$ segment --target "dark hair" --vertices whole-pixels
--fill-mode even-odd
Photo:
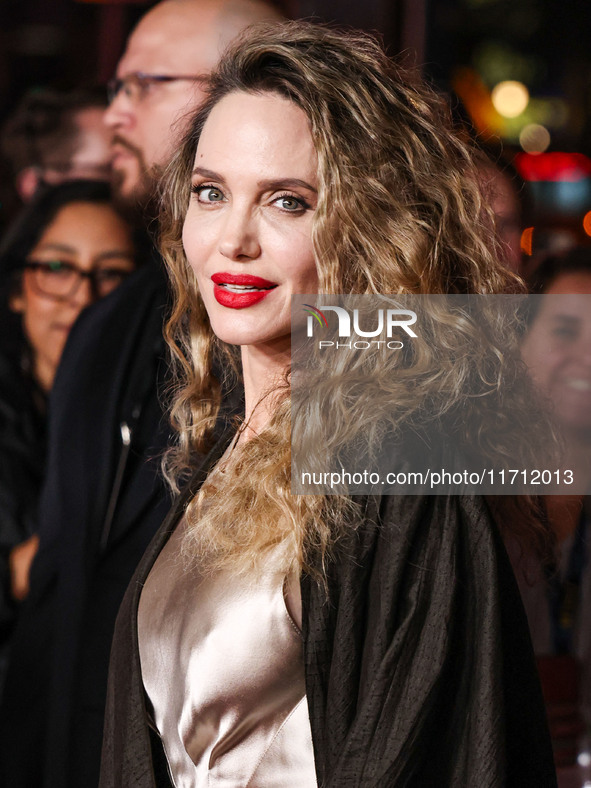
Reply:
[[[553,255],[544,259],[531,275],[529,281],[529,288],[531,293],[540,294],[545,292],[554,281],[563,275],[574,273],[584,273],[591,274],[591,247],[580,246],[572,249],[562,255]]]
[[[115,205],[113,205],[110,186],[106,182],[86,180],[73,180],[58,185],[42,187],[31,202],[26,205],[8,231],[0,244],[0,289],[8,287],[16,272],[20,270],[30,251],[34,248],[44,231],[63,207],[72,203],[82,202],[87,203],[103,203],[110,204],[116,212],[120,213]],[[121,213],[122,220],[128,219]]]
[[[76,113],[84,109],[93,108],[106,108],[107,102],[104,88],[80,88],[69,91],[58,91],[50,89],[35,89],[25,95],[5,123],[0,133],[0,150],[15,174],[27,167],[45,167],[48,163],[48,157],[60,156],[67,161],[72,155],[76,142],[78,132],[75,120]]]
[[[529,290],[532,295],[543,295],[560,276],[575,273],[586,273],[591,275],[591,247],[576,247],[562,255],[553,255],[544,259],[531,275],[528,282]],[[529,298],[524,300],[520,311],[522,320],[523,332],[527,333],[532,325],[539,311],[542,299],[538,298]]]

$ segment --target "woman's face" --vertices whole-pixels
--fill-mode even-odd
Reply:
[[[83,308],[95,300],[95,292],[88,278],[81,279],[75,278],[74,289],[66,295],[48,295],[43,286],[44,277],[57,275],[56,270],[72,266],[81,272],[104,271],[104,279],[96,295],[104,295],[119,284],[125,275],[134,269],[134,251],[131,230],[108,204],[78,202],[62,207],[44,231],[35,247],[30,251],[27,262],[37,264],[37,268],[24,268],[20,292],[11,299],[11,309],[22,314],[24,332],[32,348],[35,377],[44,390],[50,389],[70,329]]]
[[[293,103],[272,93],[254,95],[238,92],[227,96],[215,106],[205,124],[196,153],[190,202],[183,229],[183,243],[188,261],[195,274],[214,332],[226,343],[255,346],[271,353],[284,352],[289,348],[291,294],[317,292],[318,283],[312,239],[312,222],[317,200],[317,158],[305,114]]]
[[[552,401],[558,422],[570,432],[591,430],[591,274],[581,273],[560,275],[545,292],[549,297],[542,297],[540,307],[532,325],[522,344],[522,356],[538,386]]]

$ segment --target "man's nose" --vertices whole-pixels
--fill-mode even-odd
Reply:
[[[110,129],[114,129],[123,126],[128,126],[133,125],[135,116],[132,102],[128,98],[123,90],[119,90],[113,98],[104,113],[103,118],[104,124]]]

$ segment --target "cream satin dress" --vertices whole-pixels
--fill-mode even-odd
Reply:
[[[255,578],[233,575],[224,571],[204,576],[180,554],[185,525],[181,521],[158,558],[142,590],[137,621],[143,683],[151,706],[152,724],[161,736],[175,788],[317,788],[313,752],[305,689],[301,629],[292,616],[301,605],[298,578],[271,571]]]

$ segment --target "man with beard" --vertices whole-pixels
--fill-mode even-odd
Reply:
[[[0,784],[16,788],[91,788],[98,780],[110,643],[119,604],[137,563],[171,503],[159,474],[159,460],[170,434],[161,403],[161,385],[166,375],[161,325],[166,301],[166,281],[156,252],[153,261],[132,277],[115,294],[83,315],[72,331],[52,393],[48,473],[40,511],[40,549],[32,569],[29,592],[16,633],[0,717]],[[202,100],[205,81],[224,46],[245,26],[261,20],[279,20],[279,14],[260,0],[164,0],[145,15],[130,37],[111,87],[112,100],[105,119],[113,134],[113,162],[119,199],[131,206],[150,207],[158,172],[165,166],[184,128],[184,117]]]

